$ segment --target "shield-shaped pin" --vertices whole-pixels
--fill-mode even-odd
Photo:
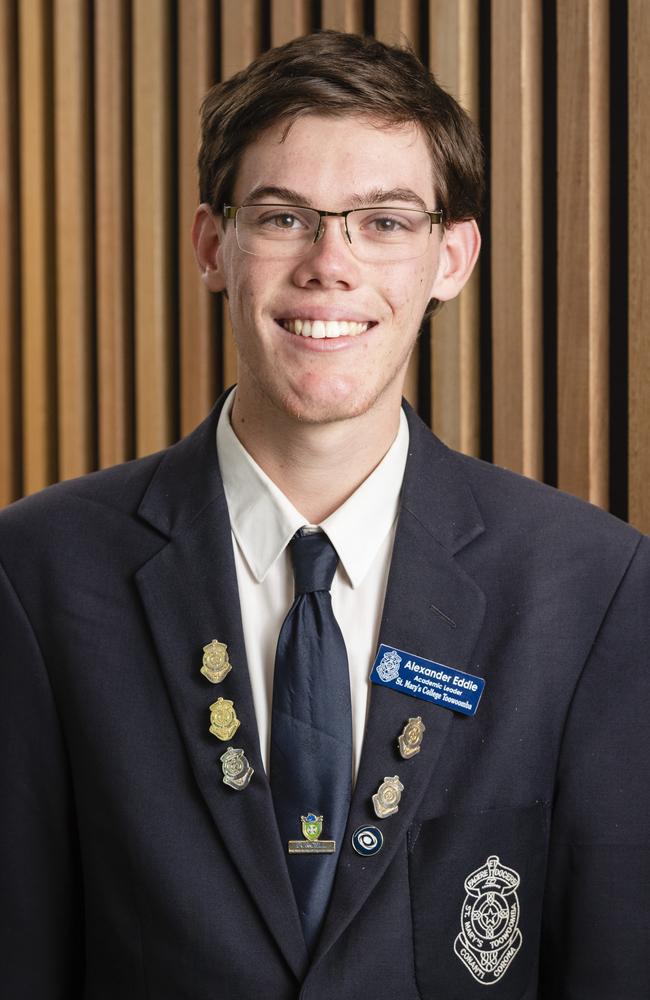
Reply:
[[[322,831],[323,816],[317,816],[314,814],[310,813],[306,816],[301,816],[302,825],[301,825],[303,836],[309,841],[314,841],[318,839]]]
[[[229,660],[226,644],[214,639],[203,647],[203,656],[201,670],[201,674],[207,678],[213,684],[220,683],[232,669],[232,665]]]

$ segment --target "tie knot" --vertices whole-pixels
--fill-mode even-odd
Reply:
[[[291,554],[293,563],[296,595],[320,591],[330,591],[331,585],[338,561],[337,553],[326,534],[322,532],[304,532],[300,529],[293,537],[290,542]]]

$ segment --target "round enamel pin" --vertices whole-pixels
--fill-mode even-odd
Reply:
[[[371,826],[361,826],[353,834],[351,840],[352,846],[356,853],[362,856],[367,857],[377,854],[383,848],[383,835],[377,827]]]

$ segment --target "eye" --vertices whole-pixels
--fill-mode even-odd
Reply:
[[[415,213],[411,216],[408,212],[397,212],[393,210],[373,211],[367,215],[359,217],[360,228],[368,238],[386,238],[402,236],[413,232],[416,219]]]
[[[274,229],[288,232],[301,230],[307,228],[307,223],[296,215],[285,211],[281,212],[269,213],[261,215],[258,220],[258,225],[262,226],[268,229]]]
[[[300,225],[299,219],[290,214],[287,213],[271,217],[270,221],[276,226],[281,229],[293,229]]]
[[[402,223],[398,219],[391,217],[380,217],[372,220],[372,224],[376,231],[380,233],[385,233],[389,234],[398,232],[403,228]]]

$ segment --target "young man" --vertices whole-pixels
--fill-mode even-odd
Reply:
[[[1,982],[8,997],[143,1000],[360,997],[640,1000],[650,994],[647,959],[649,898],[648,678],[650,559],[647,539],[606,514],[546,487],[448,451],[400,400],[404,375],[424,312],[460,292],[479,250],[480,143],[468,119],[410,53],[355,36],[320,32],[266,54],[205,98],[194,246],[207,287],[227,293],[239,360],[238,383],[194,434],[161,454],[53,488],[3,512],[0,528],[4,758],[3,898],[8,921]]]

